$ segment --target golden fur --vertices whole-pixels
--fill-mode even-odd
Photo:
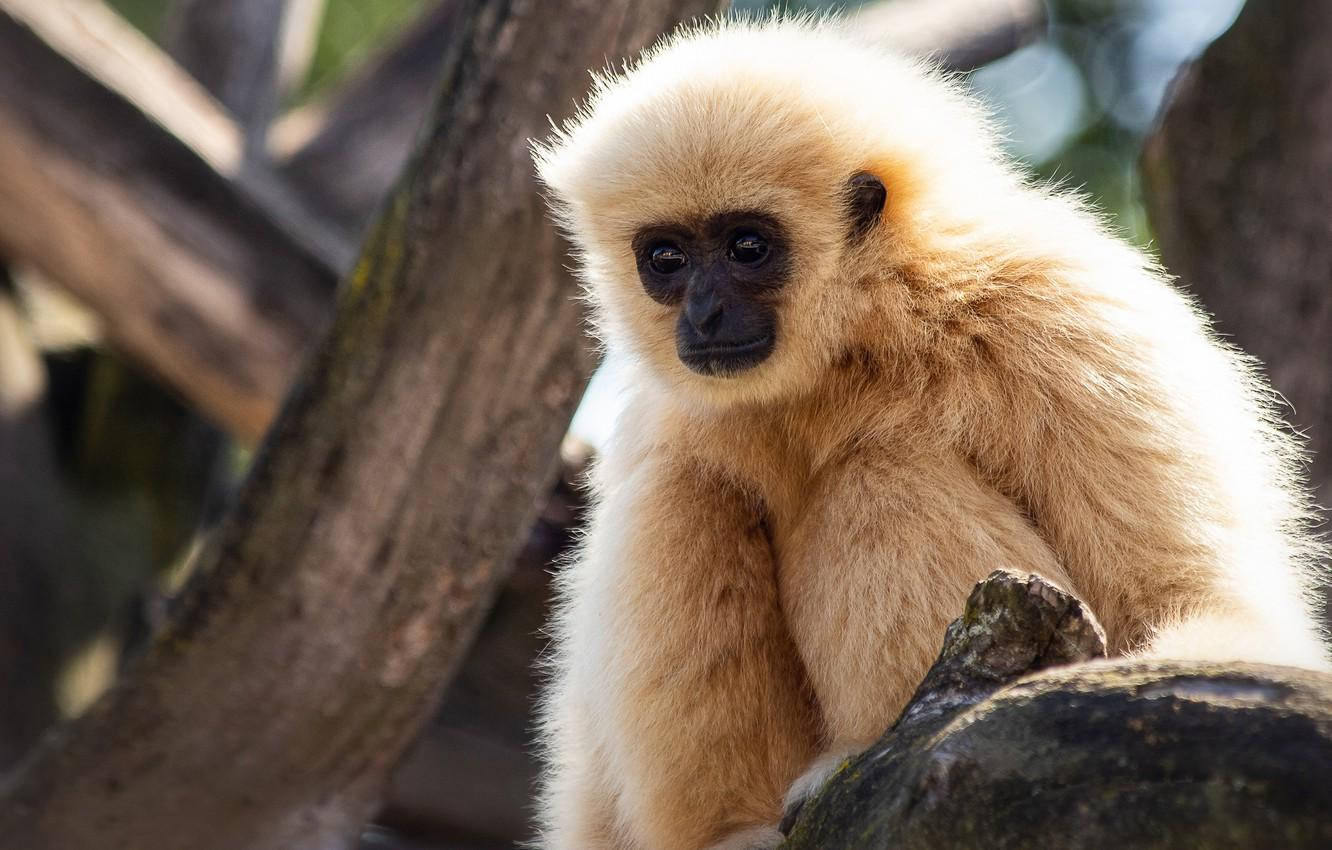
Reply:
[[[999,154],[985,116],[958,88],[929,69],[862,44],[830,22],[778,21],[702,25],[674,36],[619,75],[600,77],[586,107],[535,153],[540,173],[576,246],[600,337],[634,361],[628,406],[595,472],[596,508],[580,557],[564,574],[544,732],[549,765],[541,803],[544,847],[674,849],[770,845],[786,789],[820,754],[859,749],[884,731],[922,676],[972,585],[996,567],[1038,572],[1076,591],[1100,616],[1115,652],[1328,666],[1305,596],[1317,547],[1296,473],[1297,452],[1273,412],[1272,393],[1246,358],[1216,339],[1198,310],[1145,255],[1123,243],[1077,198],[1031,184]],[[782,292],[777,350],[763,365],[732,379],[694,374],[677,359],[673,332],[677,311],[644,295],[629,242],[640,226],[738,209],[767,211],[792,234],[794,276]],[[889,189],[884,216],[866,239],[849,243],[841,192],[849,175],[869,170]]]

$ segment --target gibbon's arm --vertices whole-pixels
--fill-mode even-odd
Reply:
[[[804,676],[779,609],[771,548],[759,503],[730,480],[660,445],[625,463],[626,449],[613,447],[598,472],[604,485],[580,560],[568,569],[557,627],[556,678],[547,711],[550,769],[544,796],[545,846],[555,848],[703,848],[744,831],[750,844],[781,838],[771,827],[780,819],[779,802],[787,786],[815,753],[817,724]],[[619,839],[611,840],[611,823],[618,824]]]
[[[1030,287],[1039,297],[1004,310],[1003,330],[991,327],[988,362],[967,383],[973,458],[983,476],[1027,511],[1058,556],[1074,584],[1106,626],[1113,650],[1177,658],[1258,661],[1325,668],[1328,661],[1306,601],[1312,539],[1303,527],[1304,503],[1294,470],[1291,439],[1277,427],[1263,385],[1242,357],[1216,341],[1195,308],[1154,272],[1131,268],[1074,272],[1057,286]]]

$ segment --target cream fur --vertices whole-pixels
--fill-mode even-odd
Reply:
[[[832,22],[776,21],[703,25],[676,35],[619,74],[600,77],[586,107],[535,152],[540,174],[576,247],[600,338],[635,361],[628,407],[594,475],[596,509],[579,558],[563,575],[543,733],[549,763],[542,798],[543,845],[553,848],[703,848],[771,836],[787,788],[820,754],[852,751],[879,736],[921,678],[972,585],[998,566],[1041,573],[1080,594],[1102,619],[1115,652],[1328,666],[1306,597],[1317,552],[1293,441],[1278,423],[1270,389],[1248,359],[1218,340],[1194,304],[1075,197],[1029,182],[999,155],[985,115],[953,85],[928,69],[858,42]],[[735,209],[765,209],[793,234],[795,275],[783,292],[777,350],[766,363],[736,378],[699,377],[678,362],[672,337],[676,311],[644,295],[629,243],[639,226]],[[839,194],[848,176],[865,169],[880,177],[890,192],[883,220],[861,244],[847,245]]]

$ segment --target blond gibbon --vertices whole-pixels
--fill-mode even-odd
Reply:
[[[1217,339],[1194,303],[1075,196],[1031,181],[1002,155],[982,110],[940,73],[858,41],[835,22],[777,20],[701,24],[671,37],[621,73],[599,77],[584,109],[534,150],[539,173],[574,244],[600,339],[632,362],[626,407],[594,473],[595,511],[578,559],[563,573],[543,731],[548,766],[541,798],[542,846],[583,850],[771,846],[788,788],[881,735],[922,677],[974,583],[999,566],[1038,573],[1080,595],[1101,619],[1115,654],[1328,666],[1307,596],[1318,551],[1293,441],[1278,423],[1270,389],[1249,360]]]

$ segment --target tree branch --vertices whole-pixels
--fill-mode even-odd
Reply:
[[[783,848],[865,848],[1147,846],[1168,848],[1269,846],[1323,848],[1332,837],[1332,789],[1313,765],[1332,765],[1332,676],[1280,667],[1124,660],[1080,665],[1104,653],[1104,634],[1079,601],[1035,576],[1024,578],[1000,571],[976,587],[961,618],[949,626],[942,653],[898,721],[874,747],[842,769],[801,813]]]
[[[910,54],[930,57],[948,70],[968,71],[1007,55],[1042,35],[1047,25],[1045,3],[1040,0],[886,0],[863,7],[854,18],[859,28],[897,49]]]
[[[274,146],[280,159],[279,170],[321,212],[349,232],[358,234],[408,157],[423,120],[443,53],[456,22],[459,0],[440,0],[365,68],[320,102],[302,107],[282,118],[274,128]]]
[[[277,109],[280,41],[289,0],[231,0],[227,2],[212,0],[173,0],[166,15],[165,40],[169,54],[216,97],[243,129],[247,153],[264,150],[268,126]]]
[[[294,238],[291,228],[305,219],[290,209],[270,182],[261,192],[241,172],[240,134],[204,91],[101,4],[52,0],[1,0],[0,11],[0,205],[0,249],[35,266],[83,299],[103,318],[110,337],[220,423],[254,439],[268,423],[304,349],[326,317],[345,244],[315,223],[322,236]]]

